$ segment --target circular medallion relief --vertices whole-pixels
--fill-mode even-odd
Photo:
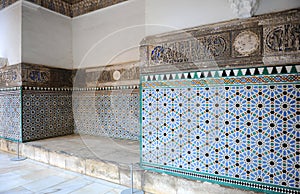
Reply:
[[[113,72],[113,79],[115,80],[119,80],[121,76],[120,71],[117,70]]]
[[[251,31],[244,31],[240,33],[236,36],[236,37],[233,44],[235,51],[244,56],[250,55],[251,54],[257,50],[259,45],[259,40],[258,35]]]

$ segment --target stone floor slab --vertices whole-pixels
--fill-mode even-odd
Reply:
[[[95,178],[84,175],[78,173],[65,170],[45,164],[29,159],[22,161],[11,161],[10,159],[15,157],[15,155],[0,151],[0,194],[8,194],[6,193],[12,194],[16,193],[20,194],[43,193],[53,193],[57,194],[74,193],[78,193],[82,194],[89,193],[93,194],[94,193],[102,194],[111,193],[119,193],[123,190],[128,188],[123,186]]]

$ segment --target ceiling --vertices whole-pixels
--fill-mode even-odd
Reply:
[[[101,2],[105,4],[110,4],[111,5],[119,3],[123,1],[127,1],[125,0],[120,0],[108,1],[98,0],[98,2],[100,2],[101,4]],[[86,1],[84,0],[61,0],[70,4],[74,4],[78,3],[82,1]]]
[[[84,0],[61,0],[70,4],[74,4],[79,2]]]

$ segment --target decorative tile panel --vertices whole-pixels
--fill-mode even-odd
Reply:
[[[237,69],[230,69],[168,74],[155,74],[142,76],[141,100],[142,132],[141,142],[142,146],[141,157],[141,163],[144,168],[194,179],[216,182],[220,184],[264,192],[298,193],[300,184],[300,133],[299,129],[300,123],[300,94],[299,65],[292,65],[288,66],[262,67],[253,68]]]
[[[88,89],[76,89],[73,93],[73,101],[75,125],[75,133],[102,136],[125,139],[138,140],[140,132],[139,118],[139,94],[137,89],[126,89],[125,88],[116,90],[116,87],[111,87]],[[135,86],[130,88],[137,88]]]
[[[3,138],[9,139],[15,141],[21,140],[21,95],[19,86],[14,88],[12,88],[0,89],[0,137]]]
[[[21,86],[22,82],[21,70],[21,66],[20,64],[16,64],[16,65],[5,66],[1,68],[0,69],[0,87],[3,88],[8,88],[17,86]]]
[[[50,67],[42,65],[23,63],[22,64],[22,82],[23,86],[44,87],[55,88],[53,87],[65,88],[72,87],[73,79],[73,72],[72,70],[57,68]]]
[[[0,127],[0,137],[10,139],[12,140],[29,141],[58,136],[72,134],[74,130],[74,124],[72,108],[72,88],[73,71],[69,70],[49,67],[41,65],[23,63],[20,64],[5,66],[0,70]]]
[[[24,87],[22,98],[23,100],[23,106],[22,110],[23,114],[23,141],[29,141],[58,136],[73,134],[74,124],[72,108],[72,91],[58,88],[40,88]]]

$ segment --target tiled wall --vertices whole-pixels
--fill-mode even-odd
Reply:
[[[139,83],[139,62],[131,62],[117,65],[110,65],[103,67],[84,69],[78,70],[74,76],[73,105],[75,128],[74,132],[78,134],[84,134],[109,137],[124,139],[138,140],[140,132],[140,124]]]
[[[0,69],[0,137],[8,139],[15,141],[19,140],[22,141],[22,137],[21,130],[22,126],[21,119],[21,110],[22,106],[21,99],[21,85],[22,81],[21,70],[21,64],[16,64],[18,65],[4,66]]]
[[[22,63],[22,87],[23,85],[22,94],[22,141],[29,141],[72,134],[74,130],[74,124],[72,108],[72,85],[73,71],[69,70],[49,67],[41,65]]]
[[[299,193],[300,162],[300,122],[300,79],[299,75],[300,65],[299,10],[284,12],[253,17],[246,20],[224,22],[210,26],[202,26],[179,31],[146,37],[141,45],[141,99],[142,133],[141,143],[142,149],[141,162],[143,167],[147,169],[198,180],[214,182],[223,185],[269,193]]]
[[[0,71],[0,115],[1,120],[0,137],[26,142],[41,139],[71,134],[73,133],[104,136],[125,139],[138,140],[140,128],[139,121],[139,90],[138,81],[139,69],[137,63],[124,64],[93,69],[70,70],[55,68],[40,65],[24,63],[2,68]],[[73,84],[74,77],[74,88],[72,88]]]
[[[139,93],[136,85],[134,89],[121,89],[113,88],[101,90],[100,88],[88,91],[87,90],[83,91],[75,90],[73,93],[73,102],[75,125],[75,133],[109,137],[125,139],[138,140],[140,132],[139,118]]]
[[[73,71],[69,70],[48,67],[40,65],[22,63],[1,68],[0,73],[0,137],[6,138],[11,140],[30,141],[46,138],[70,134],[74,133],[74,124],[72,108],[72,85]]]
[[[12,88],[0,89],[0,137],[3,138],[9,139],[14,141],[21,140],[21,94],[20,89],[19,87],[16,87]]]
[[[52,88],[48,90],[43,88],[38,90],[26,87],[23,88],[22,94],[22,98],[23,102],[22,111],[23,116],[22,120],[23,124],[22,136],[23,141],[31,141],[41,139],[66,135],[73,134],[74,126],[73,114],[72,107],[72,91],[70,90],[65,91],[59,88]]]
[[[144,76],[142,84],[142,165],[147,168],[153,168],[187,177],[214,181],[230,185],[249,187],[270,191],[280,191],[291,192],[299,187],[300,135],[299,126],[300,122],[300,79],[295,66],[284,66],[275,68],[278,73],[272,74],[273,68],[232,69],[236,74],[224,76],[226,71],[193,72],[184,74],[179,73],[173,75],[174,79],[156,81],[166,75]],[[212,77],[198,78],[203,74],[211,74]],[[286,187],[285,190],[278,190],[277,185]],[[247,71],[254,72],[246,76]],[[255,71],[261,72],[254,76]],[[264,74],[270,71],[270,75]],[[170,73],[165,76],[170,77]]]

